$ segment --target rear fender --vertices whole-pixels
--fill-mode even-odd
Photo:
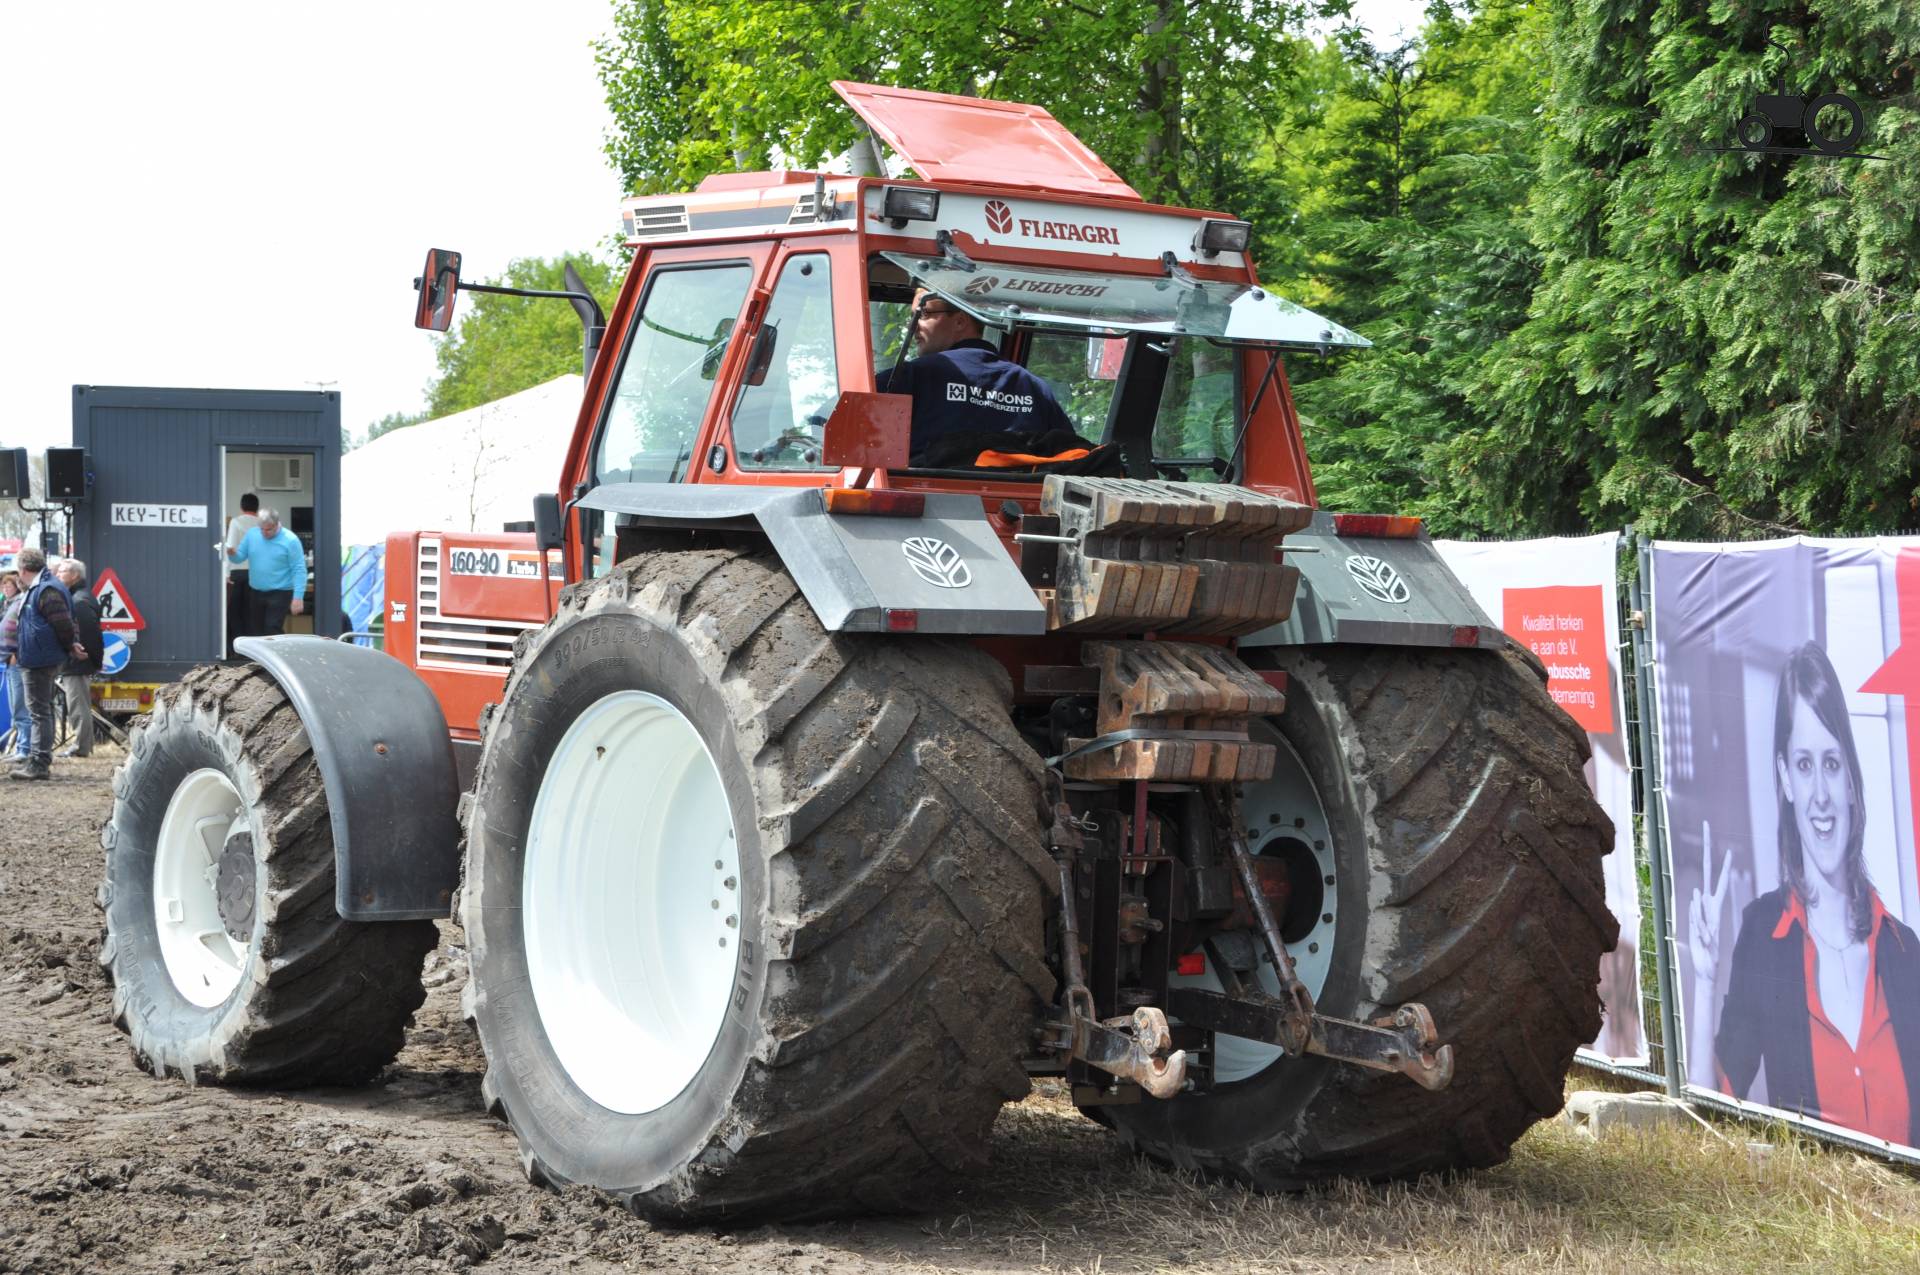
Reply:
[[[458,783],[448,728],[439,703],[423,681],[405,664],[373,650],[311,636],[293,635],[237,640],[236,649],[266,670],[285,692],[310,740],[325,787],[336,859],[336,907],[340,917],[353,922],[448,917],[459,868]]]
[[[1292,613],[1286,621],[1241,638],[1242,648],[1326,644],[1502,648],[1509,642],[1500,628],[1486,616],[1425,535],[1405,538],[1337,536],[1332,514],[1317,510],[1310,525],[1283,540],[1286,561],[1300,568],[1301,576]]]
[[[634,526],[755,530],[765,536],[827,631],[890,632],[889,613],[914,612],[914,630],[920,634],[1033,635],[1047,631],[1047,612],[988,522],[980,496],[957,493],[927,493],[924,517],[842,516],[827,513],[821,489],[748,485],[627,483],[597,486],[577,502],[580,507],[622,515]]]

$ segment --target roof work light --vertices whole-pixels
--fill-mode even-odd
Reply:
[[[932,221],[937,216],[940,194],[937,190],[889,186],[883,189],[882,214],[894,229],[900,229],[909,221]]]
[[[1249,245],[1251,230],[1250,222],[1208,218],[1202,220],[1194,241],[1194,250],[1203,256],[1212,257],[1222,252],[1245,253]]]

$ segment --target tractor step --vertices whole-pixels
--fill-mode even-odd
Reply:
[[[1155,780],[1166,782],[1255,782],[1271,777],[1275,759],[1274,745],[1252,741],[1248,733],[1250,717],[1279,715],[1285,704],[1285,694],[1225,648],[1202,644],[1152,641],[1094,641],[1083,644],[1082,661],[1100,673],[1096,740],[1069,739],[1064,771],[1069,778],[1098,781]]]
[[[1087,633],[1153,632],[1163,634],[1238,636],[1284,621],[1290,614],[1299,571],[1278,561],[1280,539],[1310,522],[1312,510],[1306,505],[1245,487],[1051,475],[1045,480],[1041,513],[1058,518],[1060,542],[1049,609],[1050,628]]]

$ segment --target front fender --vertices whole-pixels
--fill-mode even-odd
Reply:
[[[439,702],[411,668],[381,652],[311,636],[291,635],[237,640],[234,647],[266,670],[285,692],[309,738],[325,787],[335,851],[337,912],[351,922],[447,917],[459,870],[458,783],[449,732]]]

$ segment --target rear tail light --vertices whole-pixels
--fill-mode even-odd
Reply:
[[[1478,645],[1480,634],[1479,626],[1457,626],[1452,629],[1451,644],[1455,647],[1473,647]]]
[[[141,690],[138,695],[138,700],[141,705],[150,705],[152,701],[152,692],[148,690]]]
[[[1343,537],[1397,538],[1417,538],[1422,532],[1423,520],[1417,516],[1365,514],[1335,514],[1334,519],[1335,535]]]
[[[1195,976],[1204,975],[1206,971],[1205,957],[1203,953],[1197,952],[1191,952],[1178,957],[1176,962],[1175,973],[1183,976]]]
[[[918,625],[918,609],[885,608],[883,613],[886,632],[916,632]]]
[[[826,488],[824,494],[826,511],[831,514],[910,517],[922,517],[925,507],[924,493],[854,488]]]

